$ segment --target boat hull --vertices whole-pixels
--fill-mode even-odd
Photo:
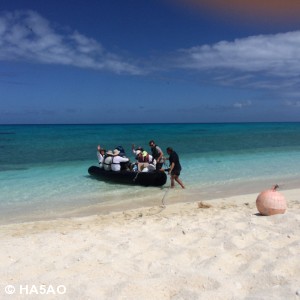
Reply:
[[[116,183],[135,185],[148,186],[161,186],[165,184],[167,180],[167,175],[163,172],[159,171],[151,172],[142,172],[136,173],[138,172],[122,171],[118,172],[110,171],[106,171],[103,169],[96,166],[92,166],[88,169],[88,173],[94,177],[105,182]]]

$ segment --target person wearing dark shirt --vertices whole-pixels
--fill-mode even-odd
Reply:
[[[150,146],[153,158],[156,160],[156,170],[161,170],[163,165],[164,161],[163,153],[161,149],[158,145],[155,144],[154,140],[150,140],[152,141],[149,141],[149,146]]]
[[[182,188],[186,188],[185,187],[183,183],[179,178],[181,170],[181,167],[178,155],[177,154],[171,147],[167,147],[167,152],[169,155],[170,168],[168,172],[171,176],[171,188],[174,188],[175,184],[175,180]]]

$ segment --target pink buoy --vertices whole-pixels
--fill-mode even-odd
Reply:
[[[256,206],[260,214],[267,216],[277,214],[282,214],[286,212],[287,206],[286,201],[283,195],[277,191],[278,185],[275,185],[272,189],[266,190],[260,193],[257,198],[256,201]]]

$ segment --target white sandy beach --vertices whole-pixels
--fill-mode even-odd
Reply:
[[[0,226],[0,299],[223,299],[300,299],[300,190],[295,190],[279,191],[285,196],[288,203],[288,209],[285,214],[266,217],[258,215],[255,203],[257,194],[244,195],[201,202],[211,207],[199,206],[200,200],[196,199],[192,202],[172,204],[171,197],[166,203],[166,207],[155,206],[104,215],[76,218],[64,218],[51,221],[42,221]],[[180,191],[183,197],[186,191]]]

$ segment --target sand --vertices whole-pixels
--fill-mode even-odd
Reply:
[[[102,215],[5,225],[0,226],[0,299],[223,299],[300,299],[300,190],[280,191],[287,199],[289,210],[284,214],[265,217],[258,214],[255,203],[257,194],[244,195],[201,202],[196,199],[192,202],[172,204],[172,197],[166,198],[166,207],[155,206]]]

